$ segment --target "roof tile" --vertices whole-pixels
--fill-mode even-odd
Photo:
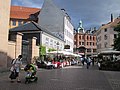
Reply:
[[[21,6],[11,6],[10,14],[10,18],[21,19],[28,19],[30,14],[33,14],[40,11],[40,9],[38,8],[25,7]]]

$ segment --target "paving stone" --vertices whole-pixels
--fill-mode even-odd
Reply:
[[[38,78],[38,82],[36,83],[25,84],[24,82],[25,80],[25,74],[22,70],[21,75],[21,83],[13,82],[15,83],[10,83],[8,76],[9,76],[9,72],[5,74],[5,73],[0,75],[0,90],[120,90],[120,77],[119,79],[120,73],[116,72],[111,72],[101,71],[94,67],[95,68],[90,67],[90,69],[83,68],[78,66],[73,66],[62,69],[55,69],[49,70],[39,69],[37,73]]]

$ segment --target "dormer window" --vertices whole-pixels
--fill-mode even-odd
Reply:
[[[106,29],[105,27],[104,32],[107,32],[107,28]]]

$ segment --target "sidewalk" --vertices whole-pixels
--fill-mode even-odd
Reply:
[[[108,71],[104,71],[98,70],[97,66],[90,66],[90,68],[88,69],[86,69],[86,65],[84,66],[68,66],[62,69],[53,69],[49,70],[43,69],[39,69],[37,73],[38,78],[39,78],[37,83],[33,83],[27,84],[24,83],[25,79],[25,74],[23,70],[21,73],[21,79],[22,83],[16,83],[18,82],[12,83],[10,83],[9,78],[8,79],[10,72],[0,73],[0,90],[120,90],[120,72]]]

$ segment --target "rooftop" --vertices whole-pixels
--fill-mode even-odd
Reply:
[[[36,8],[27,7],[19,6],[11,6],[10,13],[10,18],[21,19],[28,19],[30,14],[33,14],[40,11],[42,9]]]

